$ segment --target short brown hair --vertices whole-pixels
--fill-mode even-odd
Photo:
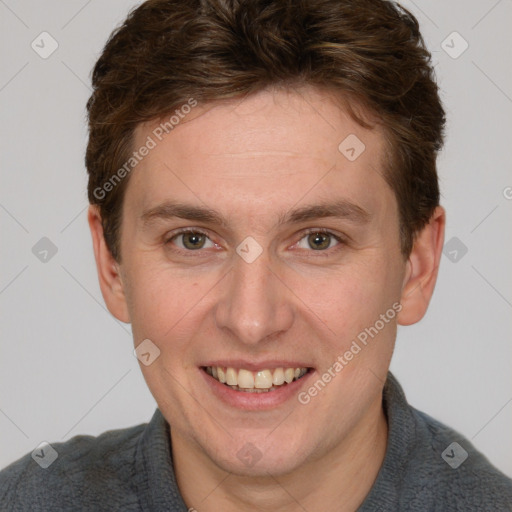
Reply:
[[[386,0],[148,0],[131,12],[123,24],[113,32],[93,70],[92,78],[93,92],[88,102],[89,138],[85,161],[89,176],[88,195],[90,203],[99,205],[106,242],[114,258],[120,262],[119,241],[124,193],[129,176],[112,184],[115,173],[127,162],[132,152],[134,130],[140,123],[161,119],[192,99],[200,104],[252,94],[271,86],[295,87],[309,85],[338,92],[340,96],[351,97],[377,117],[384,128],[389,149],[383,176],[396,195],[400,219],[401,251],[407,257],[411,251],[415,235],[430,219],[440,200],[435,158],[442,146],[445,115],[439,96],[429,53],[426,48],[416,18],[404,8]],[[364,127],[370,126],[352,111],[351,115]],[[107,194],[102,187],[110,181]]]

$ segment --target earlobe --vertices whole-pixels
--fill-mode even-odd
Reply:
[[[88,221],[92,238],[100,288],[104,299],[108,309],[113,316],[119,320],[126,323],[130,323],[130,319],[128,311],[123,281],[120,272],[119,265],[113,257],[104,239],[101,217],[97,206],[91,205],[88,211]]]
[[[402,309],[398,316],[398,324],[403,325],[410,325],[419,321],[425,315],[435,287],[443,247],[446,217],[444,208],[438,206],[434,212],[429,222],[416,236],[413,247],[407,263],[401,298]]]

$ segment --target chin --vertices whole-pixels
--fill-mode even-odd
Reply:
[[[302,465],[303,461],[298,459],[297,454],[290,453],[281,453],[269,455],[262,454],[253,456],[247,455],[244,460],[239,460],[238,457],[226,459],[213,460],[219,467],[225,471],[241,477],[259,478],[278,477],[293,472]]]
[[[214,463],[225,471],[239,476],[258,477],[278,476],[292,472],[303,465],[307,457],[305,450],[304,442],[287,435],[280,436],[268,429],[263,430],[259,429],[252,434],[248,431],[239,436],[227,437],[223,446],[212,446],[211,439],[203,449]],[[226,453],[225,457],[218,457],[222,453]]]

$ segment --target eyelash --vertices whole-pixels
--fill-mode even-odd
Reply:
[[[297,243],[301,241],[304,238],[311,234],[320,234],[329,236],[335,239],[339,244],[333,248],[316,251],[312,249],[306,251],[315,253],[317,257],[325,257],[330,255],[340,249],[346,242],[346,240],[340,236],[326,229],[320,228],[317,229],[311,228],[303,232]],[[198,228],[184,228],[172,234],[173,235],[165,240],[165,245],[170,245],[174,239],[181,235],[189,233],[200,234],[210,238],[208,233]],[[181,253],[198,253],[205,252],[200,249],[195,251],[191,250],[186,250],[179,248],[175,248],[174,251]]]

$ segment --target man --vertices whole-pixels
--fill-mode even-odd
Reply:
[[[112,35],[93,71],[93,93],[88,104],[90,137],[86,157],[89,180],[89,219],[102,294],[110,311],[118,320],[131,323],[140,367],[159,408],[149,424],[53,444],[59,458],[44,471],[27,455],[0,473],[1,504],[7,510],[114,510],[281,511],[512,510],[512,482],[497,470],[460,435],[408,405],[396,379],[388,372],[398,325],[411,325],[424,316],[434,289],[444,239],[445,211],[440,207],[435,158],[443,142],[444,112],[416,19],[404,9],[386,1],[150,0],[136,9]]]

